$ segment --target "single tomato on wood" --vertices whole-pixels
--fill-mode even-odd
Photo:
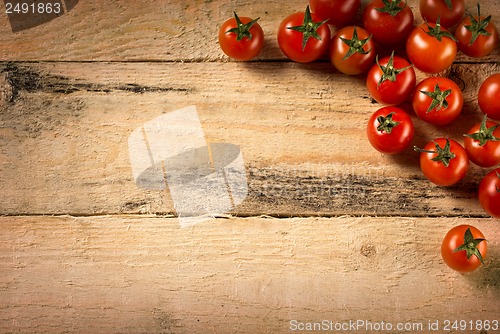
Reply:
[[[369,92],[373,98],[381,104],[392,105],[400,104],[406,101],[411,95],[415,87],[416,81],[416,77],[415,72],[412,66],[406,59],[396,56],[392,52],[391,56],[382,58],[379,62],[377,57],[376,62],[369,71],[367,76],[366,83]]]
[[[461,113],[463,105],[463,98],[462,91],[455,82],[447,78],[441,77],[429,77],[424,79],[416,86],[412,99],[413,108],[418,117],[428,123],[438,125],[443,125],[448,124],[455,120]]]
[[[487,121],[487,117],[485,116],[480,124],[476,124],[465,134],[464,145],[465,150],[466,150],[470,160],[475,164],[481,167],[494,167],[500,165],[500,126],[498,123],[491,121]]]
[[[460,225],[454,227],[448,231],[443,240],[441,246],[441,254],[445,264],[454,270],[463,273],[470,272],[476,269],[482,264],[484,264],[484,259],[487,254],[487,243],[483,234],[475,227],[468,225]]]
[[[281,23],[278,29],[278,43],[281,50],[288,58],[296,62],[307,63],[317,60],[328,50],[330,39],[330,30],[325,21],[317,15],[310,12],[309,5],[304,12],[297,12],[286,17]]]
[[[385,46],[394,46],[404,43],[414,28],[414,18],[413,13],[406,1],[396,0],[373,0],[368,4],[363,13],[362,19],[364,28],[373,35],[375,41]]]
[[[443,71],[451,66],[457,54],[457,45],[452,34],[441,26],[439,23],[423,23],[414,28],[407,40],[406,49],[409,60],[413,63],[416,68],[426,73],[433,74]]]
[[[419,5],[419,9],[422,17],[426,22],[430,22],[435,23],[439,20],[441,25],[446,28],[449,28],[454,26],[461,21],[464,15],[465,11],[465,0],[420,0]]]
[[[500,73],[498,73],[490,76],[482,83],[478,92],[478,103],[481,110],[486,115],[490,118],[495,120],[500,121]]]
[[[482,180],[479,186],[479,200],[481,205],[486,212],[493,217],[500,219],[500,168],[497,168],[486,175]]]
[[[372,146],[381,153],[392,154],[400,153],[410,145],[414,135],[414,125],[409,115],[403,110],[397,107],[389,106],[381,108],[371,115],[367,125],[367,136]]]
[[[457,27],[455,31],[455,37],[460,51],[469,56],[479,58],[489,55],[498,45],[498,31],[495,24],[491,20],[491,15],[487,17],[481,16],[480,11],[480,6],[478,3],[477,7],[478,15],[474,16],[470,15],[463,19]]]
[[[219,30],[218,38],[219,44],[223,52],[228,56],[234,59],[242,61],[250,60],[257,56],[262,49],[264,41],[264,34],[262,28],[257,22],[258,18],[254,20],[248,17],[240,17],[234,12],[235,17],[224,22]]]
[[[349,26],[341,29],[335,34],[330,43],[329,55],[332,63],[336,69],[345,74],[352,75],[356,75],[367,72],[371,67],[375,61],[376,52],[374,43],[370,35],[365,29],[353,26]]]
[[[423,173],[426,178],[433,183],[440,186],[450,186],[457,183],[464,178],[468,170],[469,164],[469,160],[465,149],[457,142],[451,139],[445,138],[439,138],[426,144],[423,149],[416,147],[413,148],[418,152],[420,152],[420,166]]]
[[[352,22],[356,14],[359,9],[361,4],[361,0],[309,0],[311,12],[317,15],[323,19],[328,19],[327,23],[339,29],[347,25]]]

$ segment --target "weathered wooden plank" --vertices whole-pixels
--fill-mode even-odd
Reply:
[[[243,155],[247,172],[249,191],[247,199],[234,213],[240,215],[268,214],[273,215],[331,215],[352,214],[401,215],[484,215],[475,198],[477,183],[487,171],[474,166],[464,181],[452,188],[437,188],[424,179],[418,167],[418,154],[410,149],[397,157],[385,156],[373,150],[365,138],[365,125],[370,114],[381,106],[370,100],[362,78],[351,78],[333,72],[328,64],[311,64],[306,66],[290,63],[191,63],[187,64],[165,63],[11,63],[3,65],[3,79],[0,115],[0,185],[3,191],[0,209],[3,214],[90,214],[174,212],[169,191],[144,190],[137,187],[133,179],[127,141],[133,130],[165,113],[191,105],[196,105],[206,140],[213,143],[222,142],[238,145]],[[456,123],[443,128],[430,126],[413,117],[417,131],[414,144],[422,146],[430,139],[445,135],[460,141],[472,123],[481,119],[476,100],[478,86],[487,75],[499,71],[498,64],[454,65],[452,75],[464,81],[465,108]]]
[[[276,0],[262,2],[246,1],[162,1],[158,0],[146,1],[126,0],[114,3],[95,1],[80,1],[73,10],[54,20],[42,25],[15,33],[12,32],[5,10],[4,2],[0,4],[0,60],[6,61],[10,60],[103,61],[153,60],[158,61],[213,61],[227,59],[219,49],[217,38],[218,27],[237,10],[242,16],[261,17],[260,22],[266,34],[266,45],[259,59],[284,59],[276,40],[277,29],[282,19],[295,11],[304,10],[308,1],[298,0],[287,1],[284,7],[282,1]],[[494,15],[493,21],[500,25],[500,19],[496,14],[500,5],[500,0],[482,0],[481,4],[483,12]],[[418,9],[417,1],[408,1],[418,24],[422,21]],[[467,10],[475,14],[477,1],[466,0]],[[482,61],[494,61],[500,52],[497,48],[493,57],[487,57]],[[475,59],[460,55],[459,61],[475,62]],[[363,5],[369,1],[364,0]]]
[[[310,322],[328,320],[338,323],[361,320],[377,323],[416,323],[428,326],[429,321],[460,320],[498,320],[500,291],[500,232],[496,221],[490,219],[428,218],[342,218],[273,219],[259,218],[217,219],[186,229],[179,228],[176,219],[155,217],[125,216],[83,218],[82,217],[0,217],[0,252],[0,332],[59,333],[289,333],[290,321]],[[468,275],[455,273],[443,264],[440,254],[440,242],[449,228],[462,223],[478,226],[488,239],[489,254],[484,267]],[[359,333],[374,332],[360,328]]]

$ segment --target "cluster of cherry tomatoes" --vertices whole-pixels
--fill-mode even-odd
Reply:
[[[465,0],[420,0],[419,9],[424,23],[414,26],[414,13],[404,0],[371,0],[362,11],[362,26],[350,25],[361,7],[361,0],[310,0],[305,12],[296,12],[286,17],[278,27],[277,40],[282,53],[295,62],[307,63],[315,61],[327,54],[333,65],[338,71],[348,75],[366,75],[366,86],[372,98],[383,106],[370,117],[367,127],[367,137],[372,146],[384,154],[397,154],[408,148],[414,136],[414,125],[410,115],[397,105],[410,101],[416,115],[425,122],[439,126],[446,125],[454,121],[462,111],[463,98],[461,89],[452,79],[438,75],[452,66],[458,51],[470,57],[483,57],[488,55],[498,46],[498,31],[490,16],[482,16],[477,4],[477,15],[465,15]],[[500,126],[496,121],[500,121],[500,73],[491,76],[483,82],[478,92],[478,104],[485,117],[481,123],[473,125],[464,138],[464,146],[452,139],[442,137],[431,141],[422,148],[413,147],[420,155],[420,166],[425,177],[435,184],[441,186],[450,186],[465,178],[470,161],[479,166],[487,168],[500,166]],[[474,270],[481,264],[486,253],[486,243],[481,232],[472,226],[459,226],[450,230],[443,241],[441,251],[445,263],[455,270],[463,272]],[[258,55],[264,45],[264,33],[256,18],[240,17],[235,13],[234,18],[226,21],[219,30],[219,44],[226,55],[237,60],[250,60]],[[493,217],[500,218],[500,168],[496,168],[485,176],[479,187],[479,200],[485,211]],[[394,53],[379,59],[379,50],[403,51],[404,57]],[[431,75],[417,83],[415,69]]]

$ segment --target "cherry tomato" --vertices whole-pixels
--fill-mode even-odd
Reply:
[[[254,20],[248,17],[238,17],[236,13],[234,13],[235,17],[225,21],[219,30],[218,38],[220,47],[226,55],[237,60],[246,61],[256,57],[262,49],[264,41],[264,34],[262,28],[257,22],[258,18]]]
[[[306,63],[314,61],[321,57],[327,51],[330,38],[330,30],[325,21],[321,21],[321,18],[315,14],[312,14],[308,6],[305,12],[298,12],[290,15],[283,20],[280,25],[278,31],[278,44],[283,53],[289,58],[294,61],[302,63]]]
[[[491,121],[487,121],[486,115],[480,124],[475,124],[465,135],[464,146],[471,161],[481,167],[493,167],[500,164],[500,126],[498,123]]]
[[[439,17],[440,23],[444,28],[449,28],[454,26],[461,21],[464,15],[465,11],[465,0],[420,0],[419,7],[421,15],[424,21],[436,23]]]
[[[426,146],[422,149],[415,147],[416,151],[421,152],[420,157],[420,167],[425,177],[435,184],[441,186],[449,186],[455,184],[465,177],[469,166],[469,160],[465,149],[456,141],[446,138],[439,138],[426,144]]]
[[[490,54],[498,45],[498,32],[496,26],[491,20],[491,16],[485,17],[480,15],[480,7],[478,3],[478,15],[474,16],[470,15],[462,20],[456,29],[455,34],[459,50],[465,54],[472,57],[483,57]]]
[[[356,75],[367,72],[374,63],[376,54],[375,45],[369,33],[362,28],[352,26],[348,26],[341,29],[335,34],[331,41],[329,54],[332,64],[342,73],[350,75]]]
[[[500,72],[487,78],[481,85],[478,94],[478,103],[481,110],[486,115],[490,118],[495,120],[500,121]]]
[[[463,103],[463,98],[461,90],[456,83],[449,79],[442,77],[429,77],[424,79],[416,86],[412,100],[413,108],[418,117],[426,122],[437,125],[443,125],[448,124],[457,118],[462,111]]]
[[[391,54],[391,56],[383,58],[380,61],[376,60],[376,62],[369,71],[367,76],[366,83],[369,92],[374,99],[380,103],[388,105],[395,105],[405,102],[410,96],[415,88],[416,80],[415,73],[410,63],[405,59]]]
[[[463,273],[470,272],[476,269],[483,263],[487,253],[487,243],[483,234],[475,227],[468,225],[459,225],[450,229],[443,239],[441,247],[441,254],[445,264],[454,270]]]
[[[414,28],[414,18],[413,13],[406,1],[394,0],[373,0],[368,4],[363,13],[363,25],[366,30],[372,34],[375,41],[385,46],[392,46],[404,43]]]
[[[309,0],[311,11],[324,19],[328,19],[327,23],[334,26],[338,29],[343,27],[352,22],[359,8],[360,8],[361,0]]]
[[[409,115],[403,110],[399,108],[391,106],[387,106],[381,108],[374,113],[373,113],[368,122],[367,129],[367,136],[372,146],[381,153],[393,154],[401,152],[409,146],[413,138],[414,132],[414,125]]]
[[[457,51],[457,46],[453,36],[445,29],[440,26],[439,23],[424,23],[414,28],[407,40],[406,49],[409,60],[413,63],[416,68],[424,72],[432,74],[440,72],[450,67],[456,57]]]
[[[486,175],[482,180],[479,186],[479,200],[483,208],[487,213],[493,217],[500,219],[500,168],[497,168]]]

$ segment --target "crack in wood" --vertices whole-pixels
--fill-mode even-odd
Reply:
[[[8,85],[7,90],[11,91],[7,102],[14,103],[22,91],[32,93],[40,91],[45,93],[70,94],[81,91],[91,92],[110,93],[117,91],[129,92],[139,94],[150,93],[173,92],[192,92],[192,88],[174,87],[165,87],[141,85],[136,83],[104,84],[92,83],[83,83],[77,82],[73,79],[68,77],[56,75],[45,74],[33,69],[29,66],[23,66],[17,63],[9,62],[4,65],[0,73],[4,73],[6,85]]]

